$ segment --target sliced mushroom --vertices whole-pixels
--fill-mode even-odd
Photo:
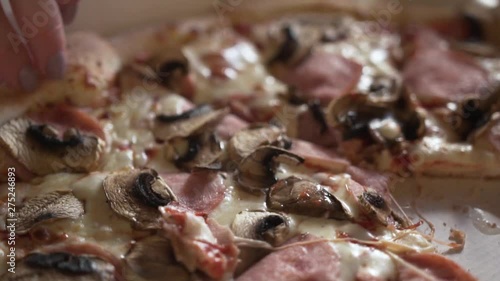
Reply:
[[[19,210],[17,214],[17,227],[16,231],[20,234],[25,233],[38,224],[53,220],[64,219],[76,219],[84,214],[84,208],[83,203],[78,200],[72,193],[71,191],[54,191],[27,200]]]
[[[135,243],[127,254],[125,260],[128,267],[127,270],[126,278],[133,280],[133,275],[137,275],[145,280],[160,281],[164,280],[168,276],[170,280],[187,281],[191,280],[191,274],[181,264],[176,261],[171,242],[167,239],[157,236],[150,236]]]
[[[389,146],[402,143],[404,141],[413,141],[423,136],[425,132],[425,114],[418,109],[416,109],[406,97],[402,97],[394,102],[374,102],[366,95],[359,94],[357,95],[347,95],[339,98],[331,102],[328,108],[327,121],[333,126],[339,127],[342,131],[344,139],[358,138]]]
[[[186,57],[182,53],[180,49],[167,49],[167,50],[149,60],[147,64],[153,69],[160,83],[168,88],[175,90],[179,90],[181,84],[182,78],[186,77],[189,73],[189,63]]]
[[[363,208],[367,211],[369,215],[375,216],[379,222],[386,226],[389,225],[393,225],[399,228],[408,226],[406,220],[400,217],[397,213],[393,211],[389,205],[381,195],[374,191],[367,190],[358,198]]]
[[[221,120],[223,116],[227,114],[228,111],[224,109],[217,110],[213,110],[211,106],[207,105],[203,105],[178,115],[158,115],[156,118],[155,127],[153,132],[156,138],[162,140],[166,141],[176,137],[186,137],[200,133],[204,131],[208,131]]]
[[[92,134],[83,133],[76,129],[72,128],[62,132],[49,125],[41,124],[35,124],[31,120],[24,118],[20,118],[11,120],[0,127],[0,148],[4,149],[33,173],[37,175],[45,175],[58,172],[86,172],[94,170],[98,165],[104,151],[104,141],[98,137]]]
[[[18,281],[22,280],[39,281],[51,281],[55,280],[62,281],[69,280],[92,281],[116,281],[115,267],[111,264],[96,257],[88,255],[75,255],[63,252],[55,252],[53,253],[31,253],[21,260],[19,264],[16,268],[16,274],[6,273],[0,280],[7,281]]]
[[[221,169],[221,158],[224,151],[224,147],[222,141],[216,135],[211,132],[208,132],[203,134],[189,137],[190,138],[174,138],[166,144],[167,148],[167,159],[172,159],[177,167],[189,170],[196,168],[200,168]]]
[[[236,236],[257,240],[261,240],[267,242],[272,245],[275,246],[281,245],[287,239],[291,233],[292,222],[290,218],[284,214],[280,213],[263,211],[243,211],[238,213],[231,225],[231,229]]]
[[[274,54],[269,61],[269,64],[278,63],[283,63],[288,65],[292,65],[300,63],[303,60],[310,54],[312,49],[318,42],[322,40],[323,35],[321,28],[317,28],[317,26],[311,25],[304,23],[296,23],[287,22],[282,25],[276,37],[279,43]]]
[[[297,178],[293,176],[279,181],[270,188],[267,195],[266,203],[268,208],[286,212],[315,217],[331,218],[341,220],[348,220],[352,218],[352,215],[348,209],[344,207],[343,203],[339,200],[325,187],[313,182]]]
[[[400,78],[385,76],[375,76],[372,82],[369,87],[368,92],[368,98],[370,102],[377,103],[388,103],[397,101],[400,98],[402,89],[402,83]]]
[[[282,148],[289,148],[290,143],[285,134],[284,129],[277,126],[266,125],[264,126],[260,126],[254,127],[240,131],[233,135],[228,144],[228,150],[229,156],[234,163],[239,163],[244,158],[251,154],[257,148],[264,145],[271,145]]]
[[[271,146],[263,146],[258,148],[252,153],[243,159],[238,166],[237,176],[237,180],[240,186],[250,192],[261,192],[270,187],[276,182],[275,169],[279,163],[285,163],[291,165],[299,165],[303,163],[304,159],[286,150]]]
[[[459,135],[462,140],[466,140],[471,136],[473,132],[479,129],[487,124],[491,118],[492,114],[500,109],[500,84],[494,86],[491,91],[483,90],[485,91],[481,98],[464,100],[461,103],[452,105],[451,116],[447,117],[448,120],[452,120],[454,129]]]
[[[170,187],[158,175],[156,171],[150,169],[136,170],[114,172],[104,179],[103,186],[106,196],[111,207],[116,213],[130,220],[137,227],[143,229],[155,229],[160,228],[160,214],[157,207],[168,205],[171,201],[176,201],[176,198]]]
[[[159,80],[153,68],[148,65],[141,63],[137,63],[133,62],[123,68],[120,72],[118,78],[119,87],[122,92],[128,92],[126,93],[134,92],[140,90],[151,92],[165,93],[169,93],[170,91],[162,87],[158,87]]]

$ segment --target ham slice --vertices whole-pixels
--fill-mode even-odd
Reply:
[[[209,171],[195,171],[197,172],[187,173],[163,174],[162,177],[165,181],[172,189],[174,193],[178,198],[179,202],[189,208],[197,212],[208,213],[217,207],[224,198],[225,191],[225,187],[222,176],[218,173]]]
[[[428,32],[421,32],[414,40],[415,52],[406,64],[403,71],[404,82],[410,91],[415,94],[422,104],[429,107],[436,106],[441,106],[449,102],[455,102],[471,98],[479,98],[482,92],[488,85],[488,72],[484,69],[470,56],[464,53],[453,51],[448,49],[445,43],[439,40],[435,34]]]
[[[94,118],[78,108],[63,104],[59,105],[46,107],[38,111],[32,112],[27,116],[35,122],[49,124],[57,128],[61,128],[65,129],[74,128],[78,129],[83,132],[91,133],[104,140],[105,140],[104,132],[98,121]]]
[[[217,126],[216,125],[215,131],[222,139],[227,140],[231,138],[235,133],[247,127],[248,123],[235,115],[231,114],[228,114],[221,120]]]
[[[314,116],[313,110],[307,110],[299,115],[297,121],[297,130],[298,134],[297,137],[304,140],[320,145],[328,147],[332,147],[335,146],[340,138],[340,134],[333,128],[327,125],[325,121],[321,120],[317,120],[321,117]]]
[[[292,152],[305,159],[304,163],[310,166],[317,167],[331,171],[342,172],[351,164],[348,161],[340,157],[334,150],[325,148],[321,146],[302,140],[294,139],[292,142],[291,152]]]
[[[307,59],[289,71],[286,72],[282,78],[286,83],[297,88],[302,95],[308,99],[314,100],[318,100],[323,104],[328,104],[328,102],[350,92],[356,85],[361,76],[362,66],[355,62],[340,55],[322,52],[313,52]]]
[[[234,272],[236,265],[239,251],[234,242],[234,237],[229,229],[219,225],[214,221],[203,217],[189,209],[175,202],[160,208],[163,218],[163,233],[172,243],[177,261],[183,263],[186,268],[192,272],[196,270],[202,271],[213,280],[223,280],[225,275]]]
[[[271,253],[237,278],[236,281],[259,281],[263,280],[284,281],[333,281],[340,280],[340,260],[338,255],[328,242],[314,242],[316,243],[292,246],[276,252]],[[304,235],[289,242],[297,242],[315,239],[311,236]]]
[[[426,275],[424,276],[417,272],[412,267],[401,265],[398,266],[398,280],[415,281],[439,280],[444,281],[452,280],[459,281],[472,281],[476,279],[454,262],[440,255],[429,253],[411,253],[401,256],[405,261],[418,268]]]

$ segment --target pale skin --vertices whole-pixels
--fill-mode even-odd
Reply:
[[[0,84],[9,88],[25,92],[34,92],[41,82],[46,79],[61,79],[65,73],[66,59],[64,25],[72,22],[75,16],[79,0],[10,0],[12,14],[20,29],[18,33],[9,20],[4,5],[0,6]]]

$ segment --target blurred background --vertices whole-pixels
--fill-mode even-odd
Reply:
[[[278,7],[298,7],[312,3],[333,4],[343,7],[350,7],[362,11],[374,19],[384,20],[391,7],[402,7],[401,12],[395,13],[389,13],[391,20],[410,21],[425,21],[450,18],[462,13],[468,13],[480,18],[490,24],[497,26],[500,17],[499,0],[334,0],[277,0],[273,1],[259,0],[146,0],[139,1],[132,0],[81,0],[79,12],[75,22],[70,26],[69,30],[93,30],[108,35],[134,28],[140,28],[141,26],[173,20],[195,15],[204,15],[225,16],[231,13],[241,13],[250,12],[261,9],[270,9]]]

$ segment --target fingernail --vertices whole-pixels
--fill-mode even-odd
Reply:
[[[55,79],[59,79],[63,78],[65,71],[65,58],[62,52],[58,52],[49,59],[47,65],[46,71],[49,78]]]
[[[63,23],[67,25],[71,23],[74,19],[76,14],[77,8],[77,4],[72,4],[68,5],[62,5],[61,8],[61,14],[63,21]]]
[[[38,77],[34,69],[30,66],[26,66],[21,69],[21,70],[19,74],[19,80],[22,87],[25,91],[30,92],[34,91],[37,88],[38,84]]]

